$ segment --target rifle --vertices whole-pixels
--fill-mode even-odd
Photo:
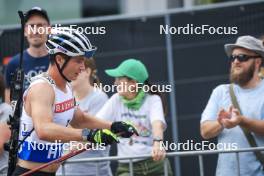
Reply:
[[[12,76],[12,80],[11,84],[10,93],[11,104],[13,112],[12,115],[9,116],[9,120],[8,124],[10,125],[11,132],[11,136],[9,141],[5,147],[9,152],[8,169],[8,176],[11,176],[15,169],[17,161],[17,156],[19,145],[20,147],[19,140],[19,133],[20,121],[22,105],[23,85],[24,77],[24,72],[22,68],[23,60],[24,38],[24,30],[25,22],[24,15],[22,11],[18,11],[19,16],[21,21],[21,36],[20,55],[20,59],[19,66],[16,70],[14,74]]]
[[[26,172],[19,176],[29,176],[36,172],[53,164],[57,163],[61,163],[66,160],[75,156],[85,151],[86,151],[86,149],[82,149],[80,150],[76,150],[72,151],[69,153],[57,159],[44,164],[40,166]]]

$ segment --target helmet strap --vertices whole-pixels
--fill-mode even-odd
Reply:
[[[65,61],[61,68],[60,67],[55,58],[55,63],[60,74],[63,78],[64,79],[68,82],[71,82],[71,80],[67,79],[67,78],[63,73],[63,71],[66,66],[70,60],[70,57],[66,57],[65,59],[64,57]]]

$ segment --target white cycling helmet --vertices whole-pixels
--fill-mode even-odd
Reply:
[[[89,58],[93,56],[97,48],[97,47],[91,45],[91,44],[88,38],[77,30],[75,29],[70,28],[66,27],[61,27],[57,28],[52,28],[47,43],[46,41],[46,46],[50,55],[51,54],[52,55],[58,53],[62,53],[66,55],[71,57],[78,56],[85,56]]]

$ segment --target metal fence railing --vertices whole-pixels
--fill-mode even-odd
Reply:
[[[199,170],[200,176],[204,176],[203,156],[206,155],[216,154],[225,153],[235,153],[236,155],[236,160],[238,171],[237,176],[240,176],[240,168],[239,170],[240,164],[239,153],[244,152],[264,151],[264,147],[256,147],[252,148],[247,148],[232,150],[213,150],[193,151],[186,151],[172,152],[168,152],[165,157],[180,157],[193,156],[197,156],[198,158],[199,166]],[[73,159],[72,159],[65,161],[67,162],[62,163],[62,174],[63,176],[66,174],[65,171],[65,165],[68,164],[78,163],[93,162],[108,161],[129,160],[129,166],[130,176],[133,176],[133,159],[146,159],[151,157],[151,155],[141,155],[139,156],[118,157],[116,156],[107,157],[93,158]],[[167,166],[168,166],[166,162],[164,162],[164,176],[168,176],[168,170]],[[98,169],[97,170],[96,176],[99,176]]]

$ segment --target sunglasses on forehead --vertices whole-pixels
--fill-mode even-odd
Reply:
[[[240,54],[238,55],[231,55],[230,58],[231,63],[232,62],[236,59],[240,62],[245,62],[249,60],[250,59],[260,58],[262,56],[257,55],[251,56],[253,55]]]

